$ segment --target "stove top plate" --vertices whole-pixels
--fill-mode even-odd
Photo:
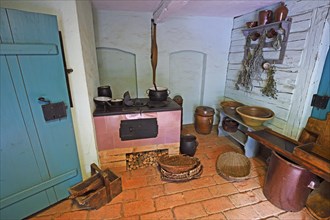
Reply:
[[[100,116],[113,115],[128,114],[145,113],[149,112],[170,111],[181,110],[181,106],[179,105],[174,101],[170,98],[169,98],[165,101],[158,102],[156,101],[150,101],[149,98],[139,98],[135,99],[132,99],[133,103],[134,103],[133,106],[125,106],[124,104],[121,106],[108,106],[105,108],[96,108],[93,114],[93,116]]]

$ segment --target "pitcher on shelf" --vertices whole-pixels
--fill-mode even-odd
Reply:
[[[261,25],[263,25],[271,23],[273,20],[273,12],[270,10],[263,10],[259,12],[259,20],[258,24]]]
[[[284,3],[285,2],[281,2],[281,5],[275,10],[274,15],[274,21],[276,22],[280,21],[284,21],[286,18],[288,13],[288,9]]]

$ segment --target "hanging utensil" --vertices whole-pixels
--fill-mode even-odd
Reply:
[[[153,84],[156,91],[157,91],[156,80],[156,71],[158,56],[158,51],[156,39],[156,22],[155,24],[154,19],[151,19],[151,62],[153,73]]]

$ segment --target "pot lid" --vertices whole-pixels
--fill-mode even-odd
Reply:
[[[196,114],[204,116],[213,116],[215,112],[213,108],[206,106],[198,106],[195,111]]]
[[[94,100],[99,101],[108,102],[106,101],[111,101],[111,98],[106,96],[97,96],[99,97],[95,97]]]

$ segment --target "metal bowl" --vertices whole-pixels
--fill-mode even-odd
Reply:
[[[236,112],[240,115],[243,121],[246,125],[253,126],[261,126],[264,122],[272,119],[275,115],[273,111],[267,108],[256,106],[243,106],[236,108]]]

